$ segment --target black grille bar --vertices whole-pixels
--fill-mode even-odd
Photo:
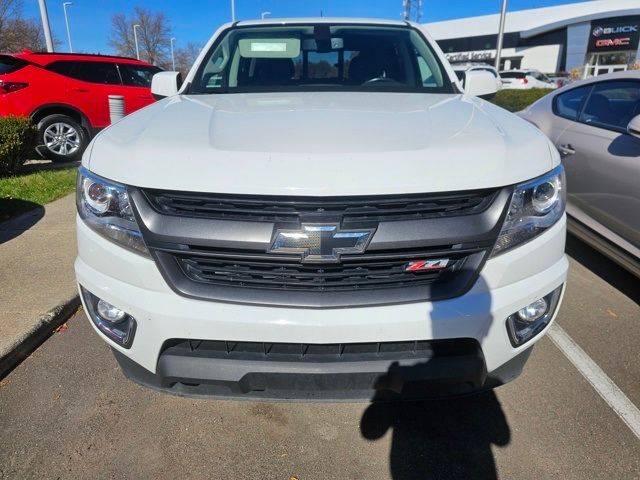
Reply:
[[[301,217],[318,215],[327,216],[339,216],[346,222],[378,222],[396,220],[410,220],[457,215],[467,215],[481,212],[491,204],[498,190],[490,189],[466,192],[402,195],[338,197],[284,197],[199,194],[187,192],[161,191],[146,189],[144,195],[155,210],[162,214],[222,220],[240,220],[262,222],[282,222],[295,221]]]
[[[233,286],[245,288],[265,288],[269,289],[321,291],[370,289],[430,284],[438,279],[442,280],[462,268],[469,253],[469,249],[461,252],[449,251],[444,258],[448,261],[447,267],[441,270],[414,272],[405,270],[412,258],[433,259],[433,254],[415,253],[413,257],[390,255],[367,255],[365,259],[355,256],[342,258],[342,262],[337,264],[303,264],[297,259],[280,259],[273,254],[261,259],[241,259],[240,257],[229,259],[224,256],[199,256],[191,254],[176,254],[175,258],[183,273],[193,281],[215,285]]]
[[[252,304],[312,308],[329,308],[380,305],[421,300],[436,300],[450,298],[460,295],[471,287],[487,254],[487,249],[477,249],[474,254],[465,249],[465,253],[450,252],[451,263],[446,269],[436,272],[404,272],[404,266],[415,257],[405,257],[373,261],[371,253],[363,260],[343,257],[340,264],[304,264],[287,259],[279,263],[275,257],[266,262],[261,261],[232,259],[217,257],[210,252],[205,257],[188,252],[178,253],[164,251],[157,248],[151,251],[168,283],[177,293],[190,297]]]
[[[167,341],[163,347],[162,355],[166,354],[185,357],[195,357],[215,359],[231,359],[249,361],[280,362],[306,362],[310,363],[378,361],[388,359],[399,360],[416,358],[425,359],[436,357],[448,357],[475,354],[479,348],[476,340],[462,338],[453,340],[420,340],[385,342],[317,344],[303,343],[282,343],[210,340],[190,340],[176,339]]]

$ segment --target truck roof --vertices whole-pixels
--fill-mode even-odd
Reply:
[[[235,24],[239,26],[250,26],[300,24],[356,24],[396,26],[408,26],[407,22],[399,20],[394,20],[375,18],[360,18],[338,17],[299,17],[297,18],[273,18],[249,20],[240,21]]]

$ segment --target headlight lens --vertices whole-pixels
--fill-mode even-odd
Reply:
[[[125,186],[111,182],[92,174],[82,166],[78,172],[76,201],[78,210],[80,216],[90,228],[106,238],[126,248],[142,254],[149,255],[133,213],[127,191]]]
[[[562,216],[565,210],[566,198],[566,186],[563,166],[559,165],[552,171],[540,177],[517,186],[514,191],[508,213],[493,251],[492,257],[502,253],[535,237],[556,223]]]

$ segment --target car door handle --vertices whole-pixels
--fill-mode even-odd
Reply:
[[[90,89],[78,88],[72,88],[73,91],[78,92],[88,92],[89,90]]]
[[[557,145],[557,148],[560,153],[563,157],[575,154],[576,150],[573,148],[571,144],[567,144],[565,145]]]
[[[149,95],[142,95],[138,97],[141,99],[145,99],[149,100],[153,99],[153,97]]]

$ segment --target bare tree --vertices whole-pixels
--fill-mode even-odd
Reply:
[[[18,52],[24,49],[27,49],[36,51],[45,50],[46,46],[41,24],[35,19],[24,19],[22,16],[22,9],[23,5],[21,0],[0,0],[0,52]]]
[[[123,14],[117,14],[112,17],[112,29],[109,44],[121,55],[134,57],[136,53],[133,29],[136,24],[140,25],[137,31],[140,54],[141,59],[157,65],[166,63],[168,56],[168,49],[170,44],[171,30],[168,20],[163,12],[153,12],[140,7],[135,7],[133,16],[128,18]]]
[[[22,4],[21,0],[0,0],[0,33],[3,33],[7,23],[14,19],[19,17],[22,11]]]
[[[175,56],[176,70],[181,72],[184,78],[188,72],[198,56],[200,52],[201,48],[199,45],[193,42],[189,42],[184,48],[179,49],[175,52]],[[167,65],[167,68],[170,68],[170,65]]]
[[[37,20],[31,19],[23,19],[19,18],[8,21],[0,33],[0,52],[18,52],[26,49],[34,51],[46,51],[46,44],[42,27]],[[54,44],[60,43],[56,41]]]

